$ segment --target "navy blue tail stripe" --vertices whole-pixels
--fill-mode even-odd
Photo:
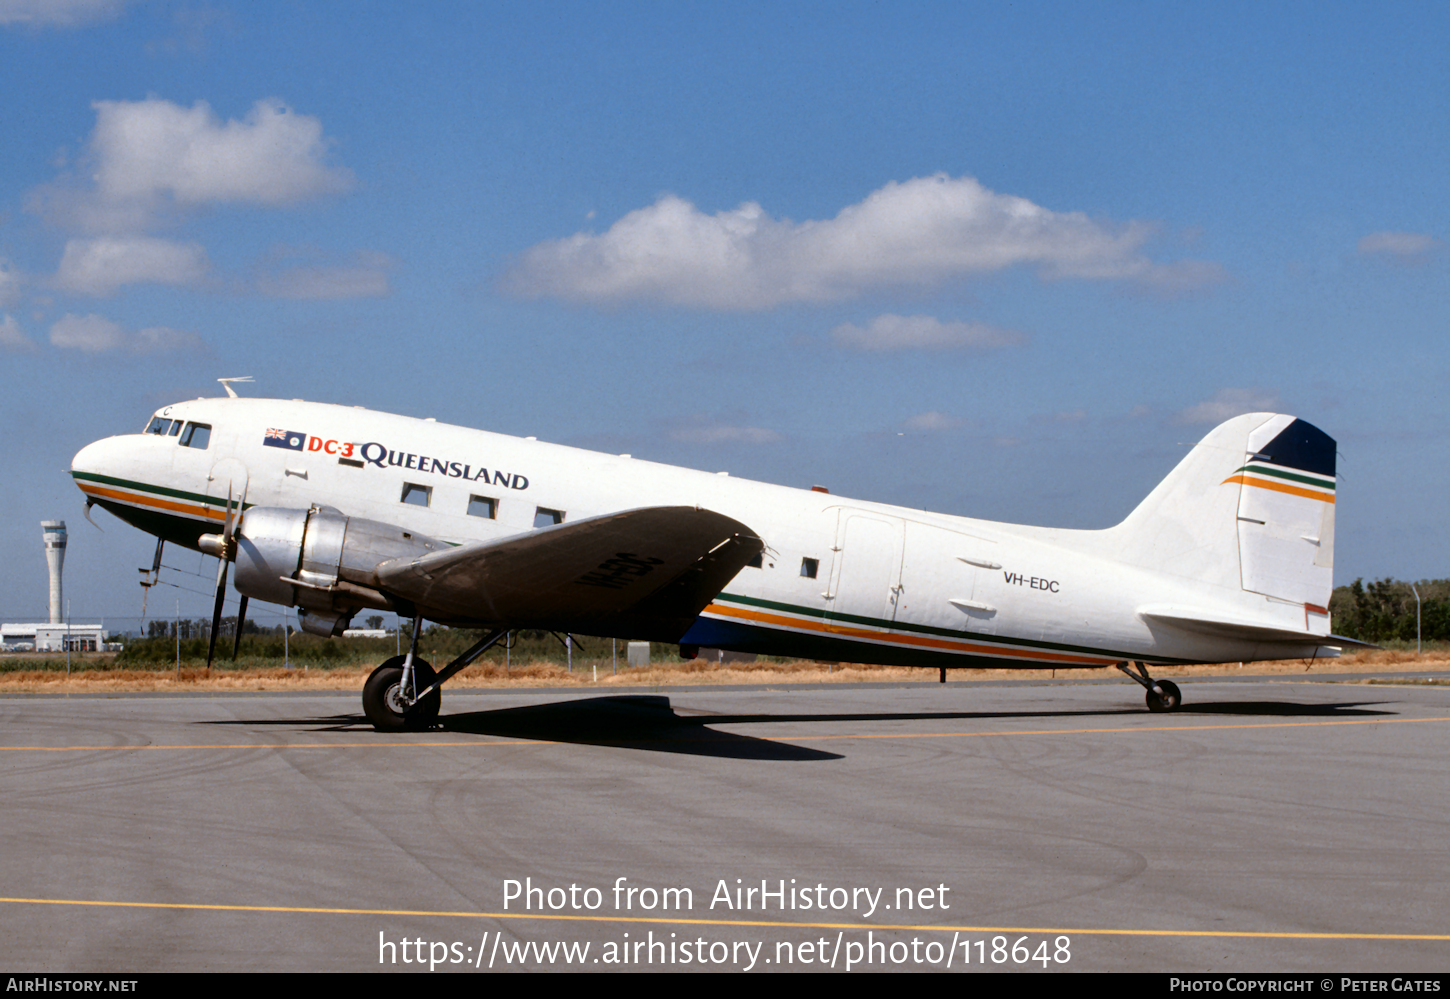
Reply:
[[[1266,460],[1276,465],[1331,477],[1335,476],[1336,458],[1336,442],[1321,430],[1305,421],[1296,419],[1255,455],[1250,461]]]

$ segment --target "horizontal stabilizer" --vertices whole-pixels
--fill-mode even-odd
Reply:
[[[1137,608],[1137,615],[1150,623],[1163,623],[1186,631],[1218,638],[1254,641],[1311,644],[1330,647],[1357,648],[1377,648],[1365,643],[1339,636],[1315,634],[1305,630],[1286,628],[1275,623],[1258,622],[1248,619],[1236,619],[1220,613],[1198,611],[1191,608],[1162,605],[1150,605]]]
[[[414,603],[427,617],[449,623],[550,630],[671,642],[686,632],[702,609],[764,546],[751,529],[724,515],[693,507],[654,507],[586,519],[497,540],[381,563],[375,571],[382,589]]]
[[[1344,649],[1354,649],[1377,650],[1383,649],[1382,646],[1350,638],[1345,636],[1329,635],[1323,640],[1323,644]]]

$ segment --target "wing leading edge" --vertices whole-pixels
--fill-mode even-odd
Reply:
[[[693,507],[656,507],[627,511],[555,526],[495,541],[474,543],[417,557],[395,559],[378,565],[375,571],[382,588],[411,602],[432,619],[449,623],[540,629],[673,642],[686,632],[701,611],[763,547],[763,542],[746,525],[711,511]]]

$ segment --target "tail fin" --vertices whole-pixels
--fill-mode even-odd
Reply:
[[[1292,416],[1260,413],[1235,417],[1212,430],[1120,525],[1112,529],[1121,561],[1233,590],[1241,590],[1304,606],[1307,613],[1326,614],[1332,586],[1336,442],[1317,428]]]

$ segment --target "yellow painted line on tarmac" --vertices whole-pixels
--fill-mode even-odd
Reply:
[[[108,907],[225,912],[284,913],[331,915],[487,919],[503,921],[537,921],[705,926],[725,928],[752,927],[796,929],[817,929],[1049,935],[1179,937],[1324,940],[1419,941],[1450,942],[1450,934],[1144,929],[1116,928],[1085,928],[801,921],[754,919],[714,919],[544,913],[350,908],[301,906],[275,906],[0,897],[0,903],[90,907]]]
[[[793,742],[829,740],[1012,737],[1062,735],[1125,734],[1152,732],[1177,732],[1431,723],[1450,722],[1450,717],[1330,719],[1312,721],[1123,727],[961,732],[828,734],[803,733],[751,737],[760,741]],[[354,749],[408,748],[441,750],[453,748],[576,744],[570,740],[550,740],[517,738],[479,741],[385,742],[346,743],[269,744],[78,745],[74,746],[0,746],[0,752],[61,752],[117,750],[185,750]],[[698,741],[718,741],[718,736],[733,734],[713,729],[716,737],[708,739],[667,738],[655,739],[581,739],[576,742],[603,745],[641,745],[658,742],[671,743]],[[729,725],[763,724],[759,722],[727,722],[721,723]]]
[[[769,737],[771,741],[793,738],[803,740],[910,738],[999,737],[1156,732],[1178,732],[1241,729],[1263,729],[1295,727],[1363,725],[1380,724],[1406,724],[1428,722],[1450,722],[1450,717],[1416,719],[1387,718],[1383,719],[1336,719],[1316,721],[1201,725],[1093,728],[1032,730],[1011,732],[913,733],[891,733],[846,735],[823,735],[777,736]]]
[[[324,743],[286,744],[257,743],[237,744],[171,744],[115,745],[37,746],[0,746],[0,751],[29,751],[54,752],[116,750],[226,750],[230,749],[249,750],[282,749],[357,749],[412,748],[441,749],[460,747],[504,746],[524,744],[552,745],[561,743],[557,740],[500,739],[491,741]]]

